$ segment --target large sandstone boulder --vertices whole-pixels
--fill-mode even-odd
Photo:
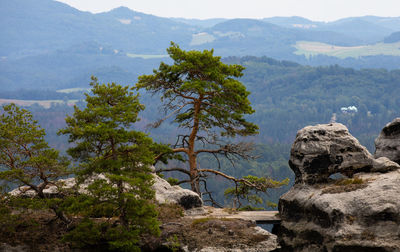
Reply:
[[[388,160],[382,160],[374,161],[373,157],[364,146],[359,143],[357,139],[352,136],[344,125],[339,123],[332,123],[306,127],[298,131],[295,141],[292,146],[289,164],[291,168],[294,172],[296,177],[295,183],[304,183],[311,184],[327,182],[330,175],[339,173],[351,177],[355,172],[370,171],[385,171],[396,167],[390,167],[382,166],[382,163]]]
[[[386,157],[395,162],[400,164],[400,118],[396,118],[391,122],[386,125],[382,130],[379,136],[375,141],[376,150],[375,153],[375,158],[382,157]]]
[[[198,207],[202,206],[203,203],[199,195],[192,191],[187,189],[184,189],[178,186],[172,186],[166,181],[155,174],[153,174],[154,180],[153,188],[155,192],[155,197],[156,201],[160,204],[171,203],[175,203],[180,205],[187,209]],[[53,185],[48,186],[43,192],[49,197],[59,197],[60,192],[59,188],[68,189],[75,187],[76,183],[75,178],[69,178],[67,179],[61,179],[57,181],[57,186]],[[28,189],[30,187],[22,186],[10,192],[11,195],[15,196],[34,197],[36,196],[36,192]],[[107,179],[104,174],[98,174],[88,179],[85,183],[80,185],[78,189],[77,189],[79,193],[87,193],[87,188],[89,184],[98,179]]]
[[[276,227],[274,231],[277,235],[283,251],[400,251],[400,166],[385,157],[375,158],[350,134],[345,126],[341,124],[327,124],[307,127],[299,131],[291,150],[290,165],[296,176],[295,184],[290,191],[281,197],[279,203],[279,210],[282,221],[280,226]],[[340,173],[348,177],[335,180],[329,176],[336,173]]]
[[[155,182],[153,188],[156,193],[155,197],[157,202],[161,204],[168,203],[174,203],[178,204],[182,206],[186,209],[189,209],[197,207],[200,207],[204,204],[198,194],[190,190],[182,188],[178,186],[172,186],[165,180],[154,174],[154,178]]]

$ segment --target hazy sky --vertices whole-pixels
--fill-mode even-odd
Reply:
[[[259,18],[277,16],[301,16],[316,21],[331,21],[346,17],[363,16],[367,15],[384,16],[400,16],[400,0],[58,0],[79,9],[96,13],[107,11],[120,6],[125,6],[137,11],[164,17],[174,17],[197,18],[201,19],[221,17],[226,18]]]

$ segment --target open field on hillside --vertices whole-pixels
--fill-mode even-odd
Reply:
[[[383,55],[400,56],[400,42],[394,43],[379,43],[372,45],[365,45],[349,47],[339,46],[332,45],[318,42],[304,41],[298,41],[294,46],[297,50],[294,54],[300,55],[304,55],[308,58],[315,55],[322,54],[339,58],[343,59],[349,57],[357,58],[359,57],[366,56]]]
[[[61,104],[65,102],[62,100],[27,100],[7,99],[0,99],[0,105],[13,103],[19,106],[31,106],[35,104],[37,104],[45,108],[49,108],[54,104]],[[68,102],[67,102],[69,106],[72,106],[78,102],[78,100],[68,100]]]
[[[211,42],[213,42],[216,38],[212,35],[205,32],[201,32],[203,33],[193,34],[192,37],[192,41],[190,43],[191,46],[200,45]]]
[[[69,88],[67,89],[61,89],[56,91],[59,93],[65,93],[69,94],[67,93],[82,92],[88,92],[92,89],[88,88]]]

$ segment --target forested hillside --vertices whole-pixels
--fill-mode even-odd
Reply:
[[[369,69],[357,70],[350,68],[344,68],[337,65],[322,67],[310,67],[287,61],[280,61],[265,57],[232,57],[223,59],[226,64],[239,64],[245,66],[244,76],[240,79],[251,93],[250,100],[256,112],[248,118],[260,125],[260,135],[253,140],[263,143],[283,143],[290,144],[294,140],[297,130],[307,125],[335,121],[345,124],[354,136],[360,139],[373,152],[373,139],[384,125],[400,114],[400,70]],[[153,98],[143,94],[142,100],[147,106],[150,112],[157,107]],[[354,110],[347,108],[355,106]],[[145,112],[142,116],[147,117]]]
[[[354,135],[358,137],[365,135],[376,135],[383,125],[399,114],[400,100],[400,70],[369,69],[357,70],[349,68],[344,68],[336,65],[325,67],[310,67],[287,61],[280,61],[265,57],[230,57],[222,60],[227,64],[240,64],[245,67],[244,76],[240,79],[251,93],[250,100],[257,112],[248,118],[260,125],[260,136],[254,139],[264,142],[279,143],[291,143],[297,130],[306,125],[318,123],[328,123],[336,114],[336,121],[346,124]],[[62,93],[51,91],[26,91],[20,90],[4,92],[0,98],[49,100],[54,99],[82,99],[82,92]],[[158,106],[159,102],[157,98],[147,95],[141,90],[141,100],[146,106],[146,110],[141,114],[143,126],[161,116]],[[137,80],[135,76],[126,71],[126,75],[114,80],[118,83],[134,85]],[[99,81],[108,82],[110,77],[99,74]],[[358,111],[346,111],[341,109],[354,106]],[[50,110],[59,108],[54,106]],[[371,144],[363,143],[370,147]],[[151,133],[157,135],[157,131]],[[89,79],[89,75],[84,77]],[[151,64],[147,68],[151,68]]]
[[[336,121],[345,124],[355,136],[361,138],[378,134],[380,128],[395,117],[400,115],[400,70],[369,69],[357,70],[337,66],[319,67],[302,66],[291,62],[274,60],[266,57],[262,58],[251,57],[233,58],[226,59],[227,62],[242,64],[247,68],[242,80],[252,93],[251,98],[256,110],[254,120],[260,125],[263,139],[289,143],[293,141],[296,131],[307,125],[319,123],[328,123],[334,116]],[[341,109],[355,106],[357,110],[352,111]],[[373,143],[363,143],[369,147]]]

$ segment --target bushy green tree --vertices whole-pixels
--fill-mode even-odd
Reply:
[[[44,138],[46,133],[33,118],[32,114],[28,110],[22,109],[14,104],[4,105],[0,117],[0,188],[3,192],[0,198],[3,209],[8,209],[8,211],[0,211],[3,218],[10,220],[18,219],[18,215],[12,214],[11,216],[12,209],[17,208],[22,216],[28,209],[52,209],[55,215],[66,223],[70,223],[71,221],[60,208],[59,202],[43,192],[49,185],[53,186],[62,187],[58,180],[71,172],[68,170],[69,162],[66,158],[61,156],[57,150],[50,148]],[[35,192],[31,198],[17,197],[12,197],[6,192],[15,187],[19,187],[22,192],[30,190]],[[12,221],[8,224],[12,223],[16,224],[18,222]]]
[[[13,104],[3,106],[3,111],[0,115],[0,181],[2,181],[4,186],[26,186],[25,190],[34,190],[39,198],[45,198],[46,196],[43,191],[48,185],[56,185],[56,182],[59,178],[68,174],[67,168],[69,163],[65,157],[61,157],[58,151],[49,147],[44,138],[46,133],[33,118],[32,113]]]
[[[166,116],[153,125],[156,127],[169,117],[173,117],[175,122],[182,130],[173,149],[174,153],[180,153],[187,157],[189,170],[178,168],[163,169],[163,171],[177,171],[188,175],[192,190],[201,194],[200,181],[204,182],[203,191],[207,190],[205,177],[209,174],[221,176],[236,183],[243,183],[254,188],[259,187],[254,183],[246,178],[238,179],[223,173],[216,166],[209,169],[201,169],[198,165],[198,156],[202,154],[210,154],[218,158],[222,156],[233,161],[237,158],[251,159],[252,144],[246,143],[236,143],[227,139],[239,136],[250,136],[258,133],[258,126],[246,120],[244,116],[254,113],[248,99],[249,93],[241,82],[237,79],[243,75],[244,66],[238,65],[227,65],[221,62],[221,58],[213,55],[213,50],[195,51],[184,51],[177,45],[171,42],[171,46],[166,50],[175,63],[171,65],[161,63],[158,70],[154,70],[153,74],[140,76],[136,88],[143,88],[153,94],[160,94]]]
[[[69,136],[69,141],[75,145],[67,151],[79,164],[77,174],[80,181],[90,181],[87,194],[68,199],[70,203],[66,202],[70,211],[77,212],[87,217],[104,217],[106,221],[99,223],[92,223],[89,218],[67,236],[72,240],[79,241],[81,246],[85,241],[85,236],[91,237],[86,241],[106,241],[110,249],[117,249],[127,251],[138,250],[139,236],[144,233],[158,234],[157,214],[151,202],[154,196],[154,191],[150,188],[153,182],[149,167],[153,164],[155,155],[154,150],[161,147],[153,143],[152,139],[142,132],[133,130],[133,124],[138,121],[138,113],[144,109],[143,105],[139,103],[138,95],[130,91],[128,87],[123,87],[114,83],[110,84],[99,84],[96,78],[92,77],[92,95],[86,94],[87,107],[82,110],[75,106],[73,115],[66,118],[67,127],[59,132]],[[87,234],[88,227],[98,235]],[[115,223],[114,217],[118,218],[120,224]]]

